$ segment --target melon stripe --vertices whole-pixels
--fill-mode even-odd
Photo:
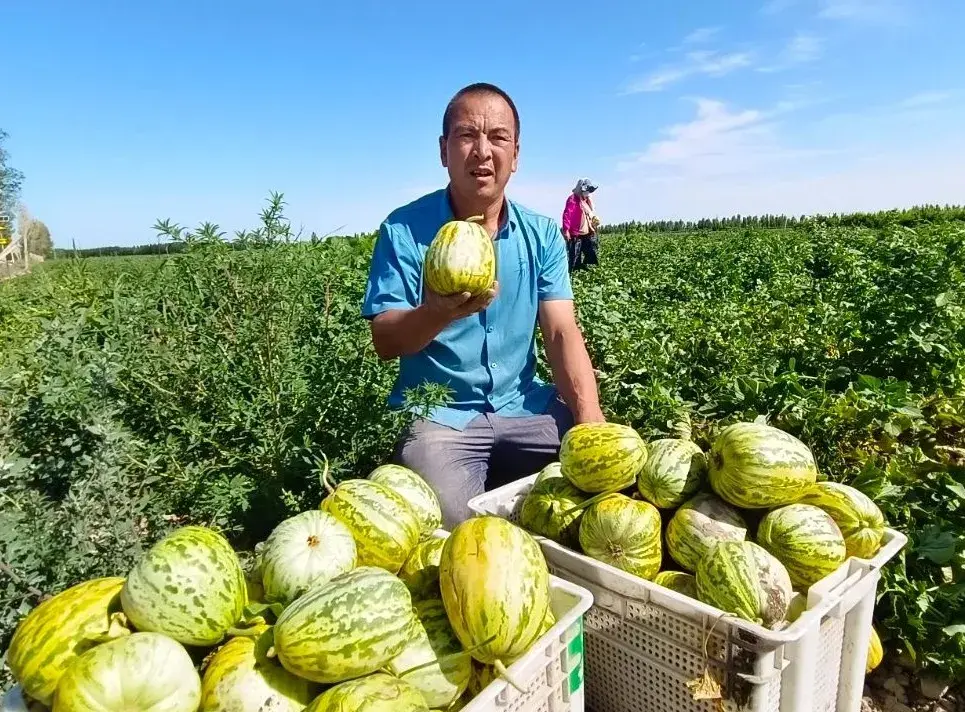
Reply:
[[[757,536],[758,542],[785,565],[795,588],[806,589],[838,568],[846,559],[846,547],[843,536],[831,516],[816,506],[805,504],[792,504],[770,511],[760,522]]]
[[[378,566],[392,573],[397,573],[420,537],[420,528],[416,514],[401,495],[385,486],[371,481],[360,479],[345,480],[322,501],[320,509],[331,514],[348,527],[356,541],[358,566]]]
[[[91,580],[75,585],[44,601],[31,611],[19,624],[11,640],[7,655],[7,662],[14,677],[29,696],[49,707],[57,684],[68,664],[89,647],[84,637],[106,633],[109,628],[111,613],[121,610],[119,595],[125,579],[119,577],[105,577]]]
[[[280,662],[292,673],[316,682],[335,683],[375,671],[387,663],[403,649],[413,631],[414,615],[411,596],[401,580],[379,567],[363,566],[313,588],[293,602],[278,619],[274,628],[274,647]]]
[[[634,485],[638,473],[647,458],[647,447],[640,435],[628,426],[611,422],[577,424],[568,430],[561,441],[560,455],[561,471],[572,484],[584,492],[599,493],[619,490]]]
[[[771,426],[755,422],[739,422],[726,427],[719,435],[712,446],[709,459],[709,478],[712,488],[726,501],[740,508],[766,508],[793,503],[798,500],[816,483],[817,467],[811,450],[794,436]]]

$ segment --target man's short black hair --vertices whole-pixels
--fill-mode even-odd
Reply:
[[[463,97],[472,94],[483,94],[488,93],[497,95],[504,99],[510,107],[513,112],[516,137],[518,142],[520,131],[520,120],[517,107],[507,92],[492,83],[478,82],[466,86],[459,90],[452,98],[448,104],[444,113],[442,131],[443,138],[447,138],[451,127],[452,114],[458,101]]]

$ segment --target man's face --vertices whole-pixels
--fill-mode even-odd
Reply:
[[[502,194],[512,173],[516,171],[518,162],[518,146],[512,109],[501,96],[489,93],[474,93],[462,97],[454,108],[448,137],[439,138],[442,164],[447,168],[453,190],[459,195],[484,201],[497,200]]]

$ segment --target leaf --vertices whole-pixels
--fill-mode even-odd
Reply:
[[[951,637],[962,634],[965,634],[965,624],[956,624],[944,627],[942,630],[947,636]]]
[[[934,527],[929,527],[923,539],[916,548],[919,555],[940,566],[947,564],[955,557],[957,537],[949,532],[939,532],[933,535]]]
[[[961,499],[965,500],[965,487],[961,483],[955,482],[950,483],[952,484],[946,484],[946,488],[953,493],[957,495]]]
[[[691,692],[695,701],[701,700],[722,699],[721,685],[711,673],[709,669],[705,668],[702,676],[691,680],[686,683]]]

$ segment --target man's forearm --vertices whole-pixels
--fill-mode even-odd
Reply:
[[[578,329],[557,333],[545,343],[546,352],[557,388],[578,423],[605,420],[600,406],[595,374],[581,334]]]
[[[416,353],[424,348],[442,331],[446,324],[445,317],[433,312],[424,305],[411,309],[395,309],[384,312],[371,321],[371,328],[373,343],[379,357],[386,360]]]

